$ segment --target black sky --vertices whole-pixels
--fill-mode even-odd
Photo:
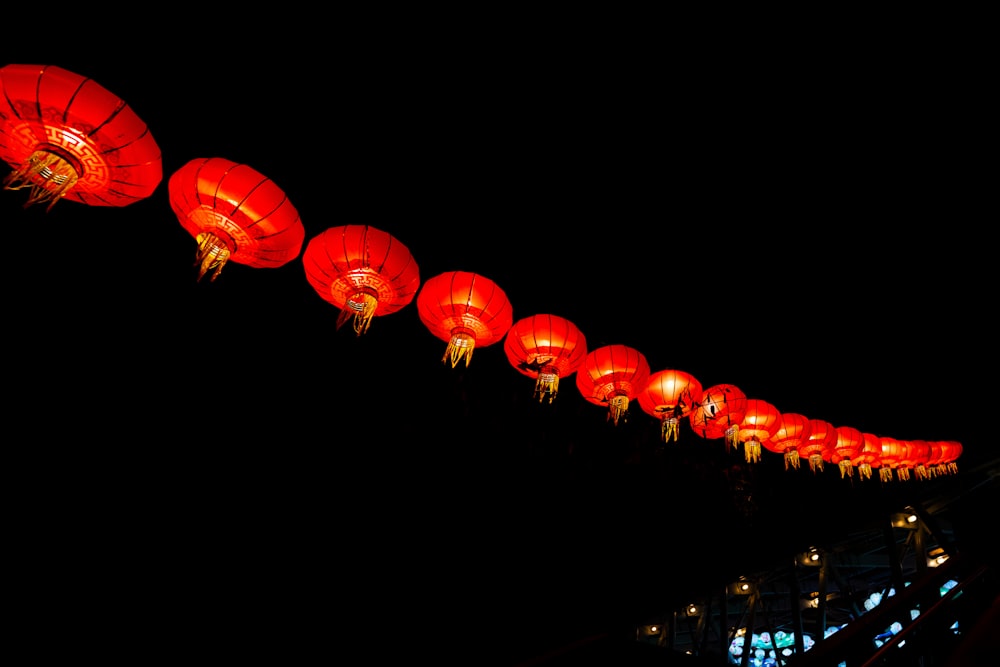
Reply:
[[[825,58],[783,66],[768,61],[632,68],[613,58],[574,59],[556,51],[465,47],[379,51],[381,57],[346,59],[312,71],[293,58],[180,67],[166,60],[52,63],[93,79],[127,101],[149,126],[163,152],[163,182],[151,198],[117,210],[63,202],[48,211],[21,208],[23,193],[5,191],[0,201],[12,274],[8,314],[15,411],[36,415],[47,454],[30,466],[44,486],[69,479],[106,511],[101,530],[157,557],[156,594],[183,589],[203,632],[216,610],[252,626],[281,606],[318,627],[347,613],[377,646],[384,619],[470,634],[476,612],[494,621],[493,654],[540,636],[555,615],[576,612],[567,634],[581,634],[695,589],[709,574],[713,548],[759,534],[776,521],[848,524],[837,504],[850,508],[883,494],[839,479],[788,478],[767,452],[756,473],[690,432],[673,448],[657,444],[658,425],[633,403],[630,421],[616,429],[566,381],[552,406],[532,400],[533,381],[513,371],[498,345],[477,350],[468,369],[441,364],[444,347],[418,320],[415,305],[376,320],[364,337],[334,327],[338,313],[307,285],[299,259],[273,271],[228,264],[215,282],[196,282],[195,242],[181,229],[167,201],[167,178],[192,158],[218,156],[250,165],[282,186],[302,216],[308,239],[331,226],[369,223],[408,245],[424,278],[457,269],[486,274],[506,291],[517,318],[550,311],[576,323],[591,348],[621,342],[644,352],[653,370],[686,369],[707,387],[725,381],[786,411],[903,439],[960,440],[969,466],[990,460],[993,278],[987,215],[976,206],[979,183],[966,167],[975,134],[960,121],[978,111],[978,95],[943,62],[857,67]],[[822,532],[799,528],[745,546],[754,552]],[[754,487],[758,515],[740,508],[735,474]],[[518,622],[496,608],[518,609]],[[441,623],[424,616],[432,603]]]

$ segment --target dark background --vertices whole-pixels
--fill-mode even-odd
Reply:
[[[52,63],[93,79],[131,104],[163,150],[163,182],[151,198],[123,208],[86,207],[71,201],[23,210],[24,193],[1,193],[8,265],[8,409],[31,424],[15,445],[26,508],[42,509],[49,548],[38,549],[67,615],[91,616],[99,599],[101,628],[88,642],[129,635],[178,656],[367,650],[510,664],[583,637],[614,631],[809,543],[826,540],[920,490],[918,481],[895,485],[841,478],[836,469],[785,471],[780,457],[765,451],[757,465],[684,427],[679,443],[661,443],[658,424],[633,402],[628,421],[616,427],[565,378],[552,405],[532,398],[533,381],[512,369],[499,344],[477,349],[468,369],[441,363],[445,345],[418,320],[415,304],[376,320],[363,337],[335,326],[338,313],[307,285],[299,258],[278,269],[256,270],[230,262],[215,282],[197,281],[194,243],[174,217],[167,198],[168,176],[193,158],[217,156],[248,164],[278,183],[299,210],[309,239],[331,226],[365,223],[391,233],[412,251],[423,280],[449,270],[475,271],[496,281],[513,304],[514,319],[550,312],[574,321],[592,348],[619,342],[643,351],[653,369],[682,368],[704,384],[731,383],[785,411],[900,439],[960,440],[962,468],[992,460],[992,247],[974,168],[982,93],[965,75],[963,53],[822,49],[791,59],[765,48],[725,53],[706,47],[684,58],[652,58],[641,50],[575,49],[538,40],[402,40],[368,32],[364,49],[337,48],[320,66],[264,48],[252,56],[220,52],[188,64],[124,53],[105,61],[40,61],[39,53],[14,54],[13,62]]]

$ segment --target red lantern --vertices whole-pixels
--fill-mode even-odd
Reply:
[[[937,465],[939,473],[944,474],[955,474],[958,470],[956,461],[960,456],[964,448],[959,441],[949,440],[940,442],[942,451],[940,459]]]
[[[839,466],[842,478],[853,476],[853,460],[864,446],[864,437],[860,430],[849,426],[840,426],[835,428],[836,438],[831,448],[830,460]]]
[[[585,336],[572,322],[559,316],[550,314],[537,314],[515,322],[508,332],[504,344],[504,351],[511,365],[522,374],[535,379],[535,395],[541,402],[546,396],[550,404],[558,394],[559,379],[567,377],[577,370],[587,353]]]
[[[738,430],[738,440],[743,443],[745,457],[748,462],[754,463],[758,461],[761,453],[762,443],[768,441],[777,431],[780,425],[781,416],[776,407],[765,401],[758,399],[748,399],[746,403],[746,411]]]
[[[49,211],[56,201],[63,198],[94,206],[125,206],[150,196],[162,180],[161,151],[146,125],[125,102],[91,79],[52,65],[12,64],[0,68],[0,157],[15,169],[3,181],[6,190],[28,189],[29,196],[25,206],[47,202]]]
[[[925,463],[927,470],[928,476],[935,477],[941,472],[941,463],[944,453],[941,441],[927,441],[929,450],[927,459]]]
[[[747,405],[747,399],[744,392],[733,384],[717,384],[704,390],[699,405],[689,414],[689,421],[693,431],[702,437],[711,439],[724,438],[727,452],[738,443],[739,425],[745,416]]]
[[[270,179],[246,164],[240,164],[224,158],[213,157],[192,159],[173,174],[168,183],[170,204],[181,225],[197,242],[195,265],[199,266],[198,281],[211,270],[210,282],[216,279],[229,260],[254,268],[278,268],[299,256],[305,236],[305,230],[297,211],[283,191]]]
[[[783,413],[779,421],[779,426],[770,439],[761,442],[762,445],[770,451],[784,455],[785,471],[791,467],[796,469],[800,468],[799,446],[807,440],[811,430],[809,419],[803,415],[795,413]]]
[[[852,459],[852,465],[859,470],[859,476],[866,480],[872,477],[872,468],[881,466],[881,438],[870,433],[862,433],[863,443],[861,449],[856,453]]]
[[[367,225],[346,225],[329,228],[309,241],[303,254],[303,265],[308,282],[323,299],[341,309],[337,322],[338,329],[349,319],[353,319],[353,328],[359,336],[367,331],[374,317],[395,313],[413,300],[420,285],[419,269],[409,249],[389,233]]]
[[[894,438],[883,436],[881,439],[881,458],[880,479],[885,482],[892,481],[901,462],[905,456],[907,451],[907,445],[902,441]]]
[[[478,274],[461,271],[453,271],[438,275],[426,281],[418,294],[416,303],[419,317],[432,334],[448,343],[442,361],[450,360],[453,369],[462,358],[468,367],[475,348],[491,345],[501,340],[512,325],[512,307],[505,293],[491,280]]]
[[[928,479],[930,475],[927,466],[927,462],[930,455],[930,447],[926,440],[911,440],[907,442],[906,454],[900,462],[897,473],[901,475],[903,479],[909,479],[911,470],[918,479]]]
[[[585,400],[596,405],[608,407],[608,417],[616,425],[627,416],[629,402],[647,382],[650,374],[650,367],[644,355],[636,349],[620,344],[613,344],[598,348],[588,353],[577,372],[576,381],[577,387]]]
[[[799,457],[808,460],[812,472],[824,470],[824,461],[828,460],[828,451],[836,440],[836,431],[832,424],[826,421],[817,419],[809,419],[810,431],[808,438],[798,448]]]
[[[679,419],[690,415],[697,407],[703,397],[703,388],[700,382],[688,372],[672,369],[667,369],[652,373],[645,389],[638,394],[639,403],[642,410],[660,421],[661,425],[661,436],[664,441],[677,440],[679,435]]]

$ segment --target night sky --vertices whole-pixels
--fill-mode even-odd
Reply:
[[[300,213],[308,240],[333,225],[367,224],[392,234],[410,249],[424,279],[452,269],[481,273],[505,290],[517,319],[538,313],[558,314],[579,326],[590,349],[618,342],[642,351],[654,371],[676,367],[708,386],[728,382],[784,411],[901,439],[959,440],[964,468],[992,460],[990,375],[993,368],[991,242],[966,161],[969,128],[956,121],[978,108],[976,95],[942,65],[856,69],[827,59],[780,68],[764,62],[702,62],[698,68],[629,68],[613,58],[577,59],[553,49],[391,49],[388,40],[368,53],[296,75],[297,60],[225,59],[198,69],[154,61],[47,62],[91,78],[125,100],[148,125],[163,153],[163,181],[151,197],[125,207],[93,207],[69,201],[23,209],[24,192],[0,192],[12,279],[8,296],[8,376],[15,378],[7,409],[33,416],[21,442],[34,498],[74,559],[68,571],[52,560],[64,586],[150,611],[153,626],[123,620],[133,634],[167,632],[179,647],[207,637],[212,655],[242,649],[362,642],[375,653],[391,645],[471,646],[501,661],[610,628],[671,604],[796,546],[839,530],[900,491],[826,472],[785,471],[780,456],[766,452],[756,465],[683,427],[678,443],[662,443],[657,422],[633,401],[627,421],[614,427],[602,409],[583,401],[570,376],[551,405],[533,398],[533,381],[512,369],[499,344],[477,349],[468,368],[441,363],[445,345],[420,322],[414,304],[375,320],[363,336],[335,325],[339,313],[307,284],[300,258],[273,270],[228,263],[214,282],[196,280],[195,245],[169,207],[166,180],[190,159],[216,156],[253,166],[282,188]]]

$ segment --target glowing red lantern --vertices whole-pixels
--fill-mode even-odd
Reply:
[[[765,401],[758,399],[747,399],[745,414],[738,430],[738,440],[743,444],[746,461],[753,463],[758,461],[761,453],[762,443],[768,441],[777,431],[780,425],[781,415],[775,406]]]
[[[899,466],[907,452],[907,445],[902,441],[891,437],[883,436],[881,439],[881,458],[880,479],[885,482],[893,480]]]
[[[725,446],[727,452],[738,443],[739,425],[745,416],[747,405],[747,399],[744,392],[733,384],[717,384],[703,390],[702,396],[697,407],[689,414],[689,422],[693,431],[702,437],[710,439],[725,438]]]
[[[935,477],[941,472],[941,461],[944,454],[941,441],[927,441],[929,452],[925,463],[927,470],[928,476]]]
[[[448,343],[442,361],[450,360],[453,368],[461,359],[468,366],[475,348],[491,345],[501,340],[512,325],[512,307],[505,293],[491,280],[478,274],[462,271],[451,271],[426,280],[418,295],[416,303],[419,317],[432,334]]]
[[[168,182],[170,204],[181,225],[197,242],[195,265],[199,266],[198,281],[211,270],[210,282],[216,279],[228,261],[256,268],[278,268],[299,256],[305,236],[305,230],[297,211],[283,191],[271,180],[250,166],[219,157],[193,159],[172,174]]]
[[[537,314],[522,319],[512,325],[505,338],[504,351],[511,365],[520,373],[536,380],[534,394],[541,401],[547,398],[550,404],[557,396],[560,378],[569,377],[581,364],[587,353],[585,336],[572,322],[560,316],[549,314]]]
[[[922,454],[918,454],[916,458],[915,471],[919,478],[924,479],[929,479],[937,475],[941,452],[938,441],[922,441],[924,449]]]
[[[963,447],[960,442],[952,440],[942,441],[940,443],[942,451],[941,456],[937,465],[938,469],[941,474],[954,474],[958,472],[957,461],[963,451]]]
[[[409,249],[391,234],[367,225],[346,225],[329,228],[309,241],[303,254],[303,264],[307,280],[321,298],[341,309],[337,322],[338,329],[352,317],[355,334],[360,335],[367,331],[373,318],[397,312],[413,300],[420,285],[419,269]]]
[[[782,413],[778,427],[770,439],[761,442],[762,446],[771,451],[783,455],[786,471],[791,467],[796,469],[800,468],[799,446],[806,441],[811,431],[810,420],[803,415],[795,413]]]
[[[841,478],[853,476],[853,460],[859,453],[864,445],[864,436],[860,430],[849,426],[840,426],[835,428],[836,438],[831,447],[830,461],[838,465],[841,473]]]
[[[911,440],[906,442],[906,453],[901,460],[897,473],[904,479],[910,479],[910,473],[912,470],[917,479],[928,479],[930,475],[927,466],[927,462],[930,455],[930,447],[927,441],[921,440]]]
[[[125,102],[91,79],[53,65],[11,64],[0,68],[0,157],[15,169],[3,181],[6,190],[28,189],[29,196],[25,206],[46,202],[48,210],[61,198],[95,206],[125,206],[150,196],[162,180],[161,151],[146,125]]]
[[[650,368],[645,356],[634,348],[620,344],[611,344],[596,349],[588,353],[576,374],[576,384],[582,396],[590,403],[608,408],[608,417],[616,425],[627,416],[629,402],[647,382],[650,374]]]
[[[881,466],[881,438],[871,433],[862,433],[863,443],[860,449],[852,459],[852,465],[858,469],[860,477],[864,479],[871,478],[873,468]]]
[[[836,431],[831,423],[823,420],[815,419],[809,419],[810,430],[809,435],[803,443],[798,448],[799,457],[808,461],[812,472],[824,470],[824,463],[829,457],[828,451],[836,440]]]
[[[686,372],[673,369],[666,369],[652,373],[646,387],[638,395],[638,400],[642,410],[660,421],[661,425],[661,436],[664,441],[679,439],[679,418],[688,417],[695,410],[702,399],[703,386],[695,377]]]

